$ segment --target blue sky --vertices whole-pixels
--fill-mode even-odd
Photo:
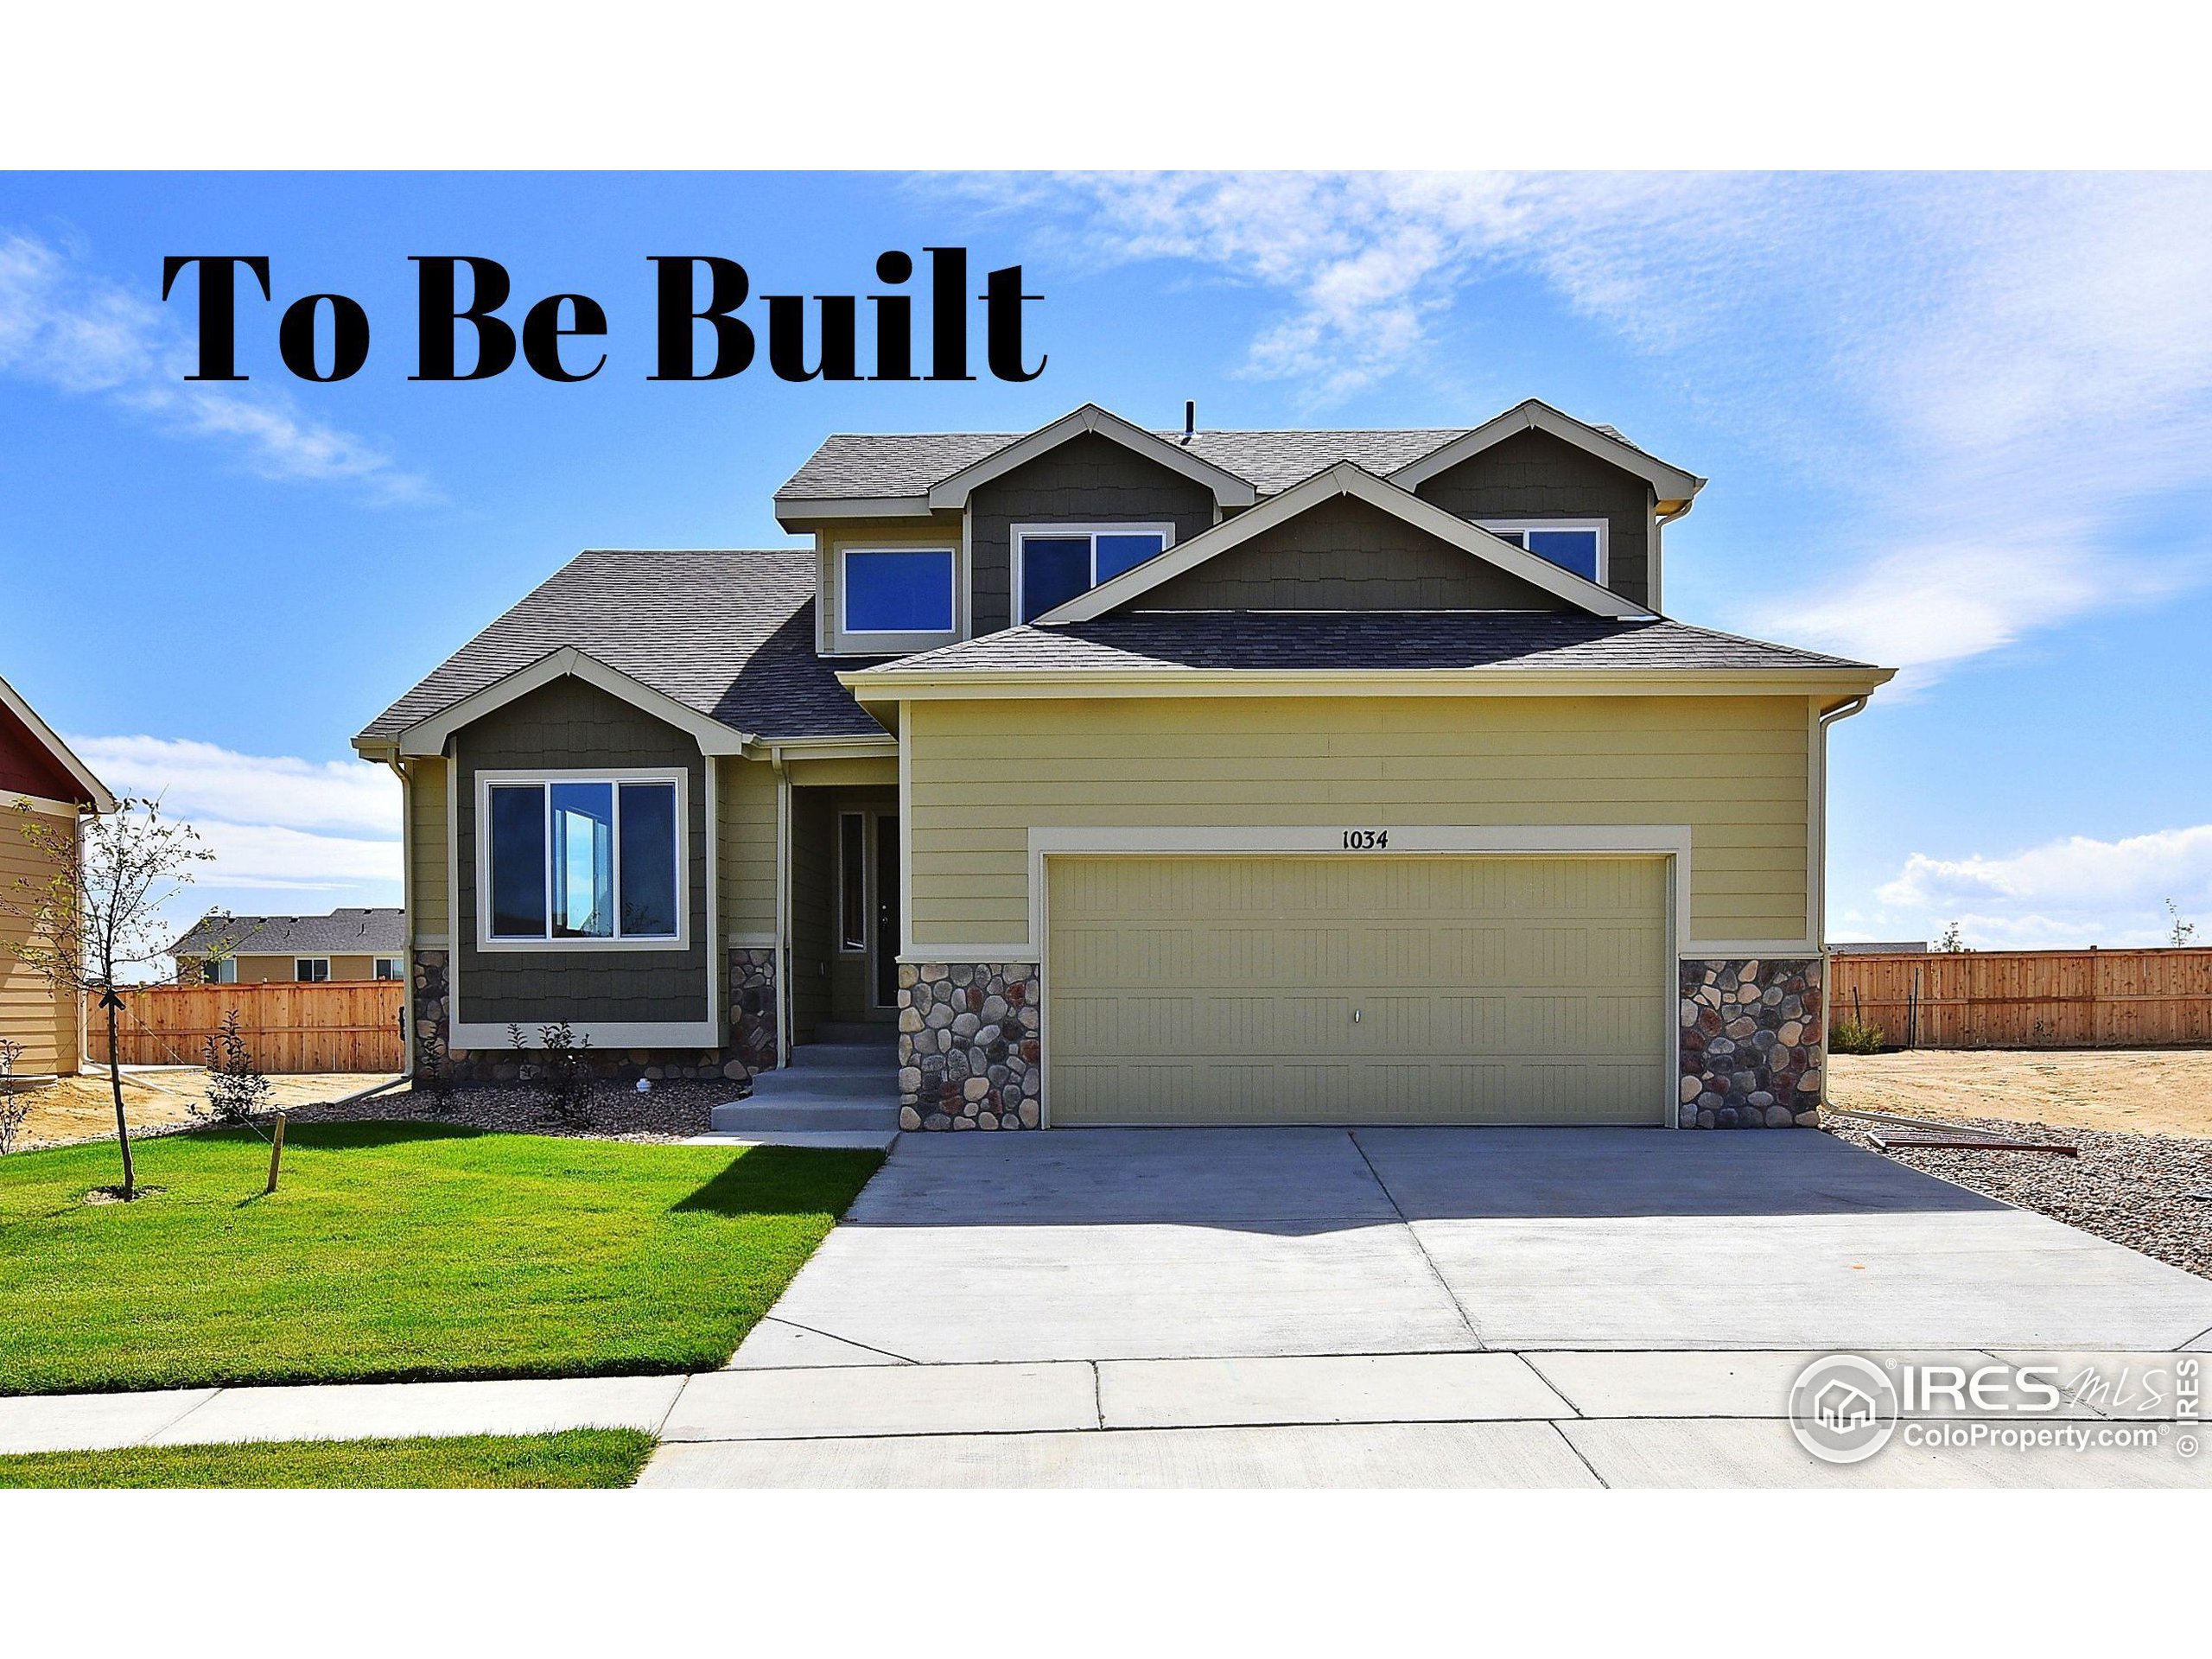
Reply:
[[[827,430],[1031,428],[1088,399],[1164,426],[1193,397],[1207,426],[1471,424],[1530,394],[1600,422],[1713,481],[1667,538],[1667,609],[1688,620],[1869,656],[1905,672],[1832,740],[1831,935],[1924,938],[1954,918],[1977,945],[2156,943],[2168,899],[2212,922],[2212,789],[2201,762],[2212,716],[2202,676],[2212,463],[2212,181],[2201,175],[1509,175],[7,176],[0,179],[0,669],[119,789],[163,792],[219,853],[195,899],[250,912],[397,901],[397,790],[349,757],[348,736],[499,610],[585,545],[777,545],[768,498]],[[950,243],[1027,270],[1033,344],[1050,366],[1028,385],[789,385],[755,370],[715,385],[651,385],[651,253],[721,253],[746,264],[757,292],[865,293],[879,251]],[[581,289],[610,313],[609,367],[588,384],[412,385],[413,253],[487,254],[509,267],[518,301]],[[157,299],[163,254],[266,252],[280,303],[242,306],[240,387],[187,385],[190,313]],[[345,384],[308,385],[281,371],[274,336],[283,302],[329,289],[360,299],[375,330],[368,366]]]

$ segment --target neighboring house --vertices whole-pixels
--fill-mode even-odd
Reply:
[[[323,915],[243,916],[213,911],[178,941],[173,950],[180,984],[283,982],[315,982],[404,980],[406,948],[404,911],[397,908],[342,908]]]
[[[775,497],[778,520],[811,544],[764,551],[587,551],[556,573],[368,726],[354,746],[404,777],[414,1016],[467,1073],[491,1074],[509,1026],[566,1020],[629,1066],[690,1077],[774,1066],[823,1033],[893,1032],[906,1128],[1305,1122],[1761,1124],[1797,1122],[1821,1097],[1824,732],[1890,676],[1863,664],[1711,632],[1662,617],[1662,527],[1688,511],[1703,480],[1533,400],[1472,429],[1154,433],[1089,405],[1032,434],[832,435]]]
[[[0,899],[13,904],[35,903],[41,893],[24,891],[23,882],[42,890],[56,873],[53,855],[26,836],[20,803],[45,824],[66,832],[73,849],[83,817],[117,810],[117,800],[5,680],[0,680]],[[0,903],[0,1037],[23,1046],[15,1071],[22,1077],[78,1072],[84,1052],[84,998],[73,987],[58,986],[24,965],[10,946],[30,939],[32,923]]]

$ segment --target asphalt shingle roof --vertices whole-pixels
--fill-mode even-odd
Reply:
[[[223,915],[211,912],[175,944],[171,953],[196,954],[219,942],[231,955],[402,954],[404,947],[404,912],[400,907],[382,908],[340,908],[324,915]]]
[[[1382,477],[1465,435],[1470,427],[1435,429],[1372,429],[1199,430],[1186,442],[1179,430],[1158,431],[1155,435],[1245,480],[1262,494],[1278,493],[1343,459]],[[925,494],[931,486],[1028,435],[1020,433],[937,433],[930,434],[832,434],[777,493],[779,502],[868,497],[909,497]],[[1630,441],[1608,425],[1595,428],[1626,444]]]
[[[810,547],[786,550],[662,551],[590,550],[581,554],[485,629],[371,723],[360,739],[385,740],[557,650],[572,646],[701,714],[741,731],[773,738],[884,734],[835,677],[857,661],[824,662],[815,652],[815,556]]]
[[[1159,671],[1182,668],[1283,671],[1344,669],[1742,670],[1868,667],[1849,660],[1662,620],[1622,620],[1569,613],[1128,613],[1058,626],[1025,626],[886,663],[884,671]]]

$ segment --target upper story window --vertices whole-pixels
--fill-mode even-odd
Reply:
[[[328,957],[295,957],[295,978],[296,982],[318,983],[328,982],[331,976],[331,963]]]
[[[848,548],[840,550],[841,632],[849,635],[930,635],[951,633],[955,626],[955,555],[951,548]]]
[[[1506,541],[1576,575],[1603,586],[1607,582],[1606,525],[1603,520],[1517,519],[1503,521],[1480,521],[1479,526]]]
[[[1013,532],[1015,594],[1019,620],[1028,623],[1100,584],[1157,556],[1173,542],[1173,525],[1160,524],[1041,525],[1016,526]]]
[[[403,964],[397,957],[379,957],[375,958],[372,966],[372,977],[378,981],[397,981],[403,978]]]
[[[203,982],[211,984],[226,984],[238,982],[238,965],[236,958],[228,957],[207,960],[201,964]]]
[[[482,828],[480,931],[485,943],[583,944],[632,942],[683,943],[683,777],[625,773],[575,778],[520,778],[512,772],[482,776],[479,821]]]

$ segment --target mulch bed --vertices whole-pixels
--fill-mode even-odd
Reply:
[[[2033,1210],[2202,1276],[2212,1278],[2212,1198],[2190,1198],[2191,1192],[2212,1192],[2212,1140],[2063,1128],[2008,1121],[1960,1118],[1944,1121],[2012,1136],[2076,1146],[2077,1157],[2044,1153],[1893,1148],[1885,1154],[1909,1166],[2015,1205]],[[1831,1116],[1825,1126],[1829,1134],[1865,1147],[1872,1126]]]
[[[652,1142],[673,1141],[710,1132],[710,1109],[740,1098],[743,1085],[727,1082],[661,1081],[642,1096],[631,1086],[611,1081],[596,1090],[582,1114],[572,1117],[557,1110],[532,1090],[503,1085],[456,1086],[443,1102],[404,1086],[372,1098],[349,1103],[295,1108],[289,1115],[294,1123],[400,1120],[435,1121],[487,1130]]]

